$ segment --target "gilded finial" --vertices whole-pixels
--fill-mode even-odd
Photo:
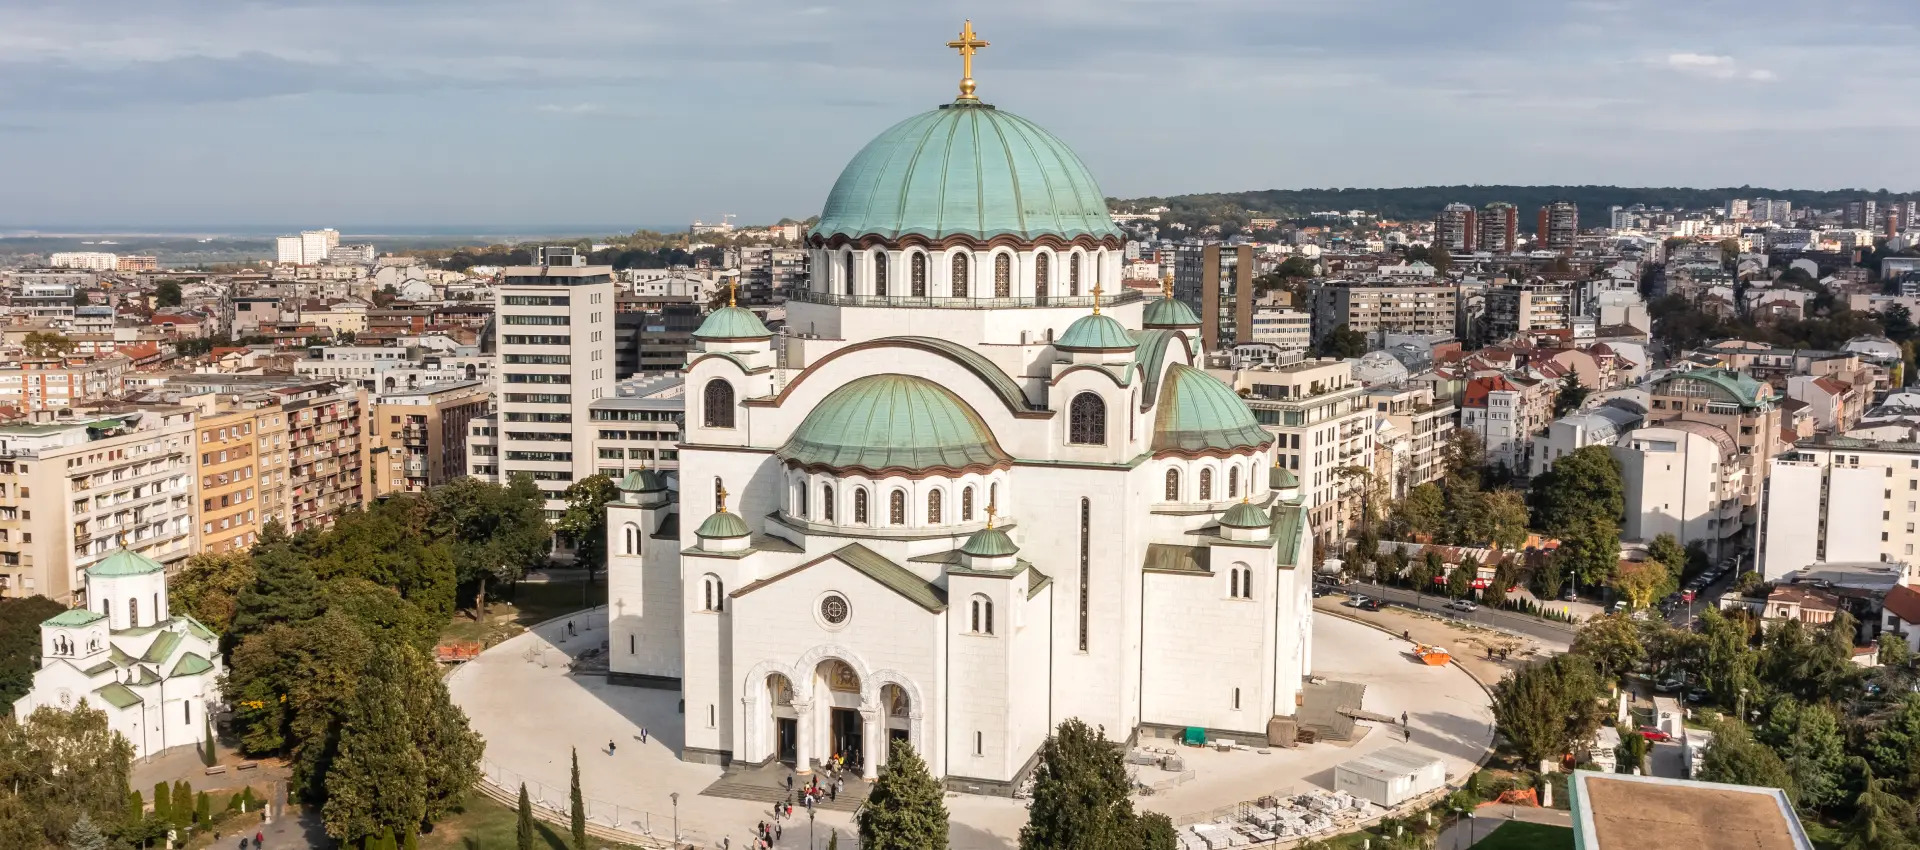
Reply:
[[[729,298],[729,307],[736,307],[736,295],[738,283],[738,275],[728,278]]]
[[[959,100],[976,101],[975,90],[976,86],[971,74],[972,60],[978,49],[989,46],[989,42],[978,38],[972,28],[970,18],[965,22],[957,40],[948,42],[946,46],[957,50],[963,60],[963,76],[960,82]]]
[[[1163,275],[1162,284],[1162,293],[1164,298],[1171,300],[1173,297],[1174,274],[1170,271]]]
[[[1093,298],[1093,315],[1100,315],[1100,297],[1103,291],[1099,283],[1097,281],[1091,291]]]
[[[994,521],[997,511],[995,504],[990,503],[985,510],[987,518],[986,529],[991,530],[994,526]]]
[[[717,512],[723,514],[728,512],[726,501],[728,492],[723,485],[718,488],[717,493],[718,505]]]

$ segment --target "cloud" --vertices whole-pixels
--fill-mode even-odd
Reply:
[[[538,105],[535,110],[543,113],[569,115],[582,115],[602,112],[604,108],[600,104],[587,102],[568,104],[557,104],[551,103]]]
[[[1665,61],[1668,67],[1686,73],[1718,79],[1745,79],[1755,81],[1770,81],[1777,78],[1772,71],[1764,69],[1742,69],[1732,56],[1686,52],[1668,53]]]

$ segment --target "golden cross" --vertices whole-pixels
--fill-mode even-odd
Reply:
[[[1097,281],[1091,291],[1094,300],[1093,311],[1094,316],[1100,315],[1100,297],[1103,291],[1099,283]]]
[[[718,506],[717,511],[720,513],[727,513],[726,501],[728,493],[723,484],[717,489]]]
[[[997,513],[997,509],[994,503],[990,503],[986,508],[985,512],[987,517],[987,521],[986,528],[990,530],[993,528],[994,519]]]
[[[1170,300],[1173,296],[1174,274],[1170,271],[1163,275],[1162,288],[1163,297]]]
[[[736,294],[738,283],[738,275],[728,278],[729,298],[729,307],[736,307]]]
[[[963,77],[960,83],[960,94],[958,100],[978,100],[974,93],[976,85],[971,75],[972,59],[978,48],[989,46],[989,42],[978,38],[974,32],[969,18],[965,23],[958,39],[947,43],[948,47],[956,49],[963,60]]]

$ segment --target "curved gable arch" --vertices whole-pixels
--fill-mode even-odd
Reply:
[[[841,371],[840,359],[855,353],[887,349],[899,349],[917,356],[896,362],[897,367],[887,370],[905,374],[920,374],[911,367],[921,354],[933,358],[929,362],[941,362],[957,366],[978,379],[977,387],[947,385],[948,389],[983,415],[990,407],[999,407],[1015,418],[1049,419],[1055,412],[1032,406],[1016,382],[991,361],[959,344],[927,337],[900,336],[880,338],[839,348],[816,361],[786,385],[782,391],[770,399],[751,399],[743,403],[749,406],[784,407],[793,395],[804,388],[811,392],[816,376]],[[841,379],[828,379],[832,385],[819,393],[815,402],[842,384],[873,372],[866,370],[847,374]],[[993,397],[997,404],[984,405],[981,390]]]

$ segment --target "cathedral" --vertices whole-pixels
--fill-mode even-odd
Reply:
[[[1117,741],[1199,727],[1231,738],[1265,740],[1270,720],[1294,716],[1311,660],[1311,543],[1298,481],[1273,461],[1273,440],[1234,391],[1199,368],[1199,319],[1182,301],[1121,286],[1122,240],[1095,179],[1070,148],[1036,124],[978,99],[970,71],[978,40],[969,25],[952,44],[967,61],[958,98],[882,131],[843,168],[807,241],[812,257],[807,285],[788,295],[786,332],[775,336],[750,310],[728,305],[705,319],[685,369],[688,401],[677,488],[654,471],[628,474],[609,513],[610,679],[679,691],[684,701],[684,759],[724,764],[788,763],[805,772],[837,755],[872,778],[895,738],[907,739],[951,789],[1005,795],[1021,783],[1056,724],[1077,717]]]

